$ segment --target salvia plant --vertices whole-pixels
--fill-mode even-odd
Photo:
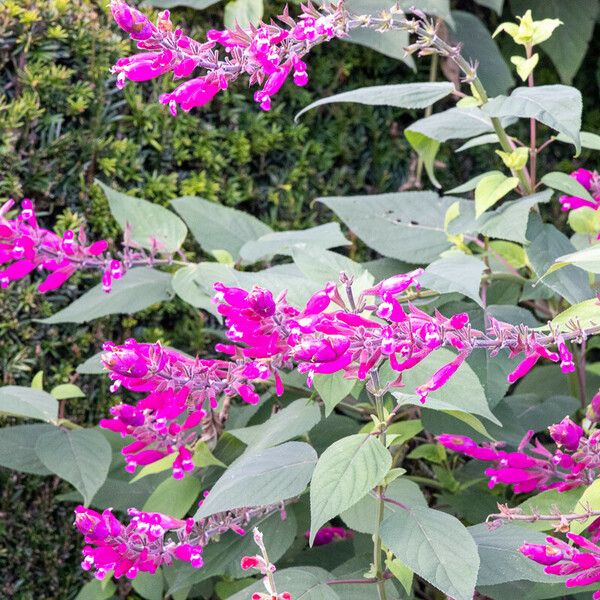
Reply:
[[[0,388],[0,411],[43,422],[4,428],[2,464],[20,471],[61,476],[76,488],[75,525],[84,539],[82,568],[94,575],[85,592],[105,599],[116,589],[110,578],[127,578],[142,597],[213,597],[237,600],[472,598],[549,598],[584,592],[600,599],[600,432],[600,379],[593,358],[600,329],[600,305],[594,288],[600,268],[600,175],[592,170],[538,174],[538,157],[552,144],[571,144],[577,157],[583,148],[600,149],[600,137],[581,130],[582,95],[567,85],[534,85],[539,47],[562,25],[559,19],[534,20],[531,10],[499,26],[494,35],[508,35],[519,49],[511,61],[522,84],[507,95],[490,97],[478,75],[478,61],[453,42],[441,19],[397,4],[379,12],[362,14],[343,4],[302,5],[266,23],[208,32],[205,40],[193,40],[162,11],[155,21],[121,0],[111,1],[115,23],[136,43],[137,52],[119,59],[113,68],[117,87],[162,77],[176,80],[159,99],[173,115],[203,106],[231,86],[250,85],[261,109],[270,110],[282,85],[307,85],[312,47],[365,30],[377,35],[396,30],[409,36],[406,52],[451,65],[459,75],[454,82],[405,83],[360,89],[317,101],[303,110],[344,101],[428,111],[404,131],[435,188],[436,153],[442,142],[464,139],[460,153],[479,146],[492,147],[489,162],[499,166],[443,194],[436,190],[320,199],[363,244],[384,257],[361,264],[331,249],[350,245],[337,221],[302,231],[277,232],[248,214],[191,196],[174,199],[170,210],[101,185],[123,234],[122,244],[88,240],[84,229],[56,232],[41,225],[32,200],[8,201],[0,211],[0,286],[28,277],[39,279],[40,293],[56,291],[78,272],[95,272],[101,283],[45,321],[84,323],[108,314],[131,313],[177,295],[221,325],[213,357],[188,355],[158,341],[106,341],[101,353],[80,366],[80,373],[106,372],[116,401],[98,428],[82,428],[67,417],[67,401],[83,394],[70,383],[45,392],[41,376],[29,387]],[[211,260],[193,264],[182,247],[189,230]],[[567,212],[570,239],[546,219]],[[439,113],[431,105],[445,98],[456,104]]]

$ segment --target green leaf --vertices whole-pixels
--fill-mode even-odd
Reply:
[[[377,526],[378,509],[379,501],[373,494],[368,494],[348,509],[341,513],[341,517],[348,527],[357,532],[371,535],[375,533]],[[401,477],[391,482],[386,490],[385,496],[404,505],[426,507],[427,501],[417,484]],[[390,502],[384,504],[384,519],[403,509]]]
[[[579,510],[586,510],[588,509],[594,511],[600,510],[600,480],[596,479],[591,485],[587,486],[581,495],[579,501],[577,508]],[[583,521],[573,521],[570,528],[573,533],[580,534],[592,524],[592,523],[597,517],[593,516]]]
[[[101,359],[103,352],[101,351],[92,356],[87,359],[82,363],[77,366],[76,372],[80,374],[91,374],[96,375],[106,373]]]
[[[386,429],[386,440],[388,447],[395,445],[402,445],[414,437],[424,429],[422,423],[418,418],[413,420],[401,421],[393,423]]]
[[[573,265],[591,273],[600,273],[600,247],[599,243],[581,250],[564,255],[557,258],[548,270],[549,274],[567,265]]]
[[[479,292],[481,279],[485,266],[483,262],[477,258],[460,253],[456,253],[439,259],[428,266],[420,279],[423,286],[441,293],[447,293],[458,292],[472,299],[479,305],[483,307]]]
[[[444,447],[439,444],[433,444],[425,443],[427,444],[422,444],[413,449],[406,457],[414,460],[423,459],[436,464],[442,464],[446,459],[447,455]]]
[[[282,264],[259,271],[247,272],[237,270],[230,266],[212,262],[205,262],[191,266],[186,276],[190,278],[190,285],[196,286],[211,298],[214,294],[213,284],[220,281],[229,286],[235,286],[250,290],[255,284],[269,289],[275,296],[286,289],[288,301],[293,304],[303,304],[309,299],[311,295],[319,289],[318,285],[304,276],[300,270],[293,264]]]
[[[75,598],[75,600],[107,600],[113,597],[117,589],[115,585],[111,580],[107,578],[104,581],[94,580],[87,582],[81,589]]]
[[[34,424],[30,425],[22,425],[11,427],[2,427],[0,437],[0,465],[12,470],[39,475],[48,475],[52,472],[45,467],[38,457],[34,449],[37,439],[41,436],[56,429],[53,425],[45,424]]]
[[[396,559],[386,559],[385,564],[386,566],[400,583],[408,595],[411,594],[414,576],[413,571],[399,559],[395,558]]]
[[[490,96],[506,93],[508,89],[514,85],[514,80],[510,70],[487,28],[475,14],[468,12],[455,10],[451,13],[457,27],[449,31],[453,43],[457,41],[462,43],[461,55],[478,63],[477,74]]]
[[[475,210],[476,218],[478,218],[486,211],[497,203],[501,199],[518,186],[519,182],[518,177],[508,177],[500,172],[495,172],[481,179],[477,184],[475,190]]]
[[[319,201],[335,212],[356,235],[370,247],[383,255],[412,263],[428,263],[438,258],[440,254],[451,247],[444,228],[444,220],[447,209],[456,200],[452,198],[439,198],[434,192],[402,192],[376,195],[320,198]]]
[[[172,468],[174,462],[177,456],[177,453],[171,453],[159,460],[144,466],[129,482],[134,483],[149,475],[163,472]],[[196,447],[192,458],[195,466],[199,467],[218,466],[226,469],[226,465],[216,458],[212,453],[205,442],[200,442]]]
[[[203,309],[212,314],[220,321],[223,321],[212,301],[212,295],[207,292],[198,282],[198,265],[188,265],[177,270],[174,275],[171,284],[174,291],[182,300],[195,307]]]
[[[495,241],[490,242],[490,246],[493,251],[501,256],[513,267],[519,269],[525,266],[527,260],[525,252],[522,246],[511,242],[501,241]]]
[[[460,411],[452,410],[444,411],[444,412],[457,419],[465,423],[477,432],[491,440],[495,440],[494,439],[487,430],[484,424],[475,416],[471,414]]]
[[[50,393],[52,396],[58,400],[62,400],[78,398],[85,398],[86,396],[84,392],[77,386],[69,383],[70,384],[61,384],[53,388]]]
[[[196,519],[234,508],[272,504],[298,495],[303,492],[310,479],[318,457],[312,447],[302,442],[287,442],[282,445],[244,454],[233,462],[212,488],[210,494],[196,514]]]
[[[295,264],[307,278],[321,285],[323,285],[331,281],[338,281],[340,273],[343,271],[357,278],[361,277],[367,270],[365,266],[352,260],[341,254],[332,251],[305,246],[293,248],[292,256]]]
[[[454,517],[445,513],[424,507],[413,507],[406,510],[400,510],[383,521],[381,528],[382,542],[404,563],[418,575],[455,600],[472,600],[480,562],[476,544],[466,528]]]
[[[43,390],[43,379],[44,375],[43,371],[38,371],[34,377],[32,379],[30,387],[33,389],[42,390]]]
[[[123,231],[127,232],[130,240],[149,250],[156,246],[162,251],[173,252],[179,249],[187,235],[187,227],[179,217],[164,207],[142,199],[123,194],[96,180],[106,196],[112,214]]]
[[[350,31],[348,37],[339,38],[343,41],[352,43],[372,49],[382,54],[403,62],[410,67],[414,69],[414,61],[412,57],[406,55],[405,49],[409,42],[409,37],[407,32],[400,30],[396,30],[383,32],[379,32],[369,28],[355,28]]]
[[[173,294],[171,286],[171,275],[148,267],[132,268],[121,279],[114,281],[112,291],[108,294],[104,292],[100,283],[81,296],[65,308],[52,316],[39,321],[46,324],[69,323],[85,323],[107,315],[116,314],[132,314],[157,303],[171,299]]]
[[[270,227],[249,214],[199,197],[187,196],[172,200],[171,204],[177,212],[184,220],[195,238],[205,252],[210,253],[216,250],[227,250],[237,262],[239,258],[239,252],[242,246],[248,241],[255,240],[272,231]]]
[[[543,582],[556,581],[556,576],[545,575],[542,567],[523,555],[518,549],[524,542],[542,544],[546,543],[544,535],[520,526],[509,523],[504,524],[500,527],[491,529],[487,524],[483,523],[467,529],[475,541],[481,561],[477,582],[478,586],[492,585],[519,580]]]
[[[576,233],[583,234],[590,236],[597,236],[598,231],[600,231],[600,212],[590,207],[585,206],[574,210],[570,210],[568,216],[568,224]]]
[[[349,241],[342,233],[339,224],[333,222],[303,230],[268,233],[256,240],[246,242],[240,250],[240,257],[249,263],[268,258],[273,255],[291,255],[296,247],[305,247],[327,249],[342,246],[350,245]]]
[[[474,137],[493,130],[492,122],[486,114],[479,108],[473,107],[471,108],[452,108],[421,119],[412,124],[405,132],[416,132],[440,142],[444,142],[453,139],[462,139]]]
[[[567,238],[551,224],[545,224],[532,241],[531,245],[525,249],[530,263],[536,274],[540,277],[545,274],[559,257],[572,253],[575,249]],[[587,274],[582,270],[574,266],[569,265],[545,276],[541,283],[560,295],[572,304],[580,303],[594,295],[590,287]]]
[[[316,107],[332,103],[358,103],[367,105],[390,106],[408,109],[422,109],[427,107],[451,93],[454,89],[454,85],[449,82],[421,82],[415,83],[386,85],[361,88],[317,100],[306,107],[296,115],[296,120],[303,114]]]
[[[582,103],[581,94],[577,89],[562,85],[548,85],[546,86],[524,87],[515,88],[509,97],[501,96],[492,99],[482,107],[483,112],[490,116],[500,118],[511,117],[532,118],[567,136],[576,148],[578,154],[581,149],[581,143],[580,136]]]
[[[317,532],[322,525],[356,503],[380,482],[392,465],[391,455],[376,437],[364,434],[357,434],[341,439],[334,443],[322,454],[315,468],[310,487],[311,521],[311,536],[309,541],[311,545]]]
[[[455,194],[464,193],[475,189],[478,183],[483,179],[492,175],[497,174],[501,174],[501,171],[489,171],[476,176],[472,178],[463,184],[451,189],[446,192],[448,194]]]
[[[88,505],[107,477],[112,458],[111,448],[105,437],[97,429],[80,429],[65,431],[58,428],[39,437],[35,444],[35,451],[39,459],[47,469],[73,485],[83,496],[84,504]]]
[[[588,132],[582,131],[580,133],[581,143],[582,147],[588,149],[596,150],[600,150],[600,135]],[[571,143],[569,137],[562,134],[560,134],[554,138],[558,141],[566,143]]]
[[[321,568],[304,566],[278,570],[273,575],[277,590],[287,591],[294,600],[340,600],[340,596],[330,587],[323,582],[334,578],[331,574]],[[247,600],[255,593],[265,593],[265,587],[261,580],[231,596],[228,600]]]
[[[522,15],[528,9],[532,9],[535,20],[547,18],[558,18],[564,23],[555,30],[550,38],[540,46],[546,52],[554,64],[563,83],[570,84],[579,69],[588,50],[589,43],[592,37],[595,23],[598,15],[598,0],[583,2],[576,0],[511,0],[511,8],[514,15]]]
[[[356,382],[355,380],[344,378],[344,372],[340,372],[327,375],[321,375],[317,374],[314,378],[314,386],[320,397],[323,401],[325,406],[325,417],[329,416],[337,404],[343,400],[350,392],[353,388]]]
[[[264,9],[263,0],[231,0],[225,5],[224,14],[224,23],[225,27],[232,30],[236,28],[236,24],[243,28],[247,29],[252,25],[258,25],[263,15]]]
[[[582,198],[594,203],[594,201],[588,191],[574,178],[562,172],[552,172],[545,175],[541,180],[542,183],[552,188],[563,192],[568,195]]]
[[[0,413],[9,414],[14,416],[30,418],[51,422],[55,422],[58,417],[58,403],[54,397],[46,392],[28,387],[14,386],[5,386],[0,388]]]
[[[435,175],[434,166],[436,156],[440,146],[440,142],[416,131],[405,130],[405,137],[411,146],[423,162],[426,172],[431,182],[435,187],[440,188],[441,186]]]
[[[569,324],[577,327],[588,328],[600,324],[600,305],[597,299],[593,298],[573,305],[555,317],[552,321],[552,327],[563,331],[567,331],[571,330]]]
[[[499,140],[496,133],[489,133],[478,136],[466,142],[458,148],[457,147],[456,153],[461,152],[468,149],[482,145],[493,144],[499,144]]]
[[[159,569],[156,573],[152,574],[147,572],[139,572],[132,581],[132,588],[145,600],[163,600],[164,596],[164,578],[161,570]]]
[[[154,491],[150,496],[144,505],[142,510],[146,512],[158,512],[172,516],[176,518],[183,518],[195,503],[199,496],[202,489],[201,481],[191,476],[178,480],[171,477],[164,480]]]
[[[321,419],[321,411],[319,405],[305,397],[295,401],[269,418],[265,423],[244,428],[229,430],[230,434],[238,438],[254,451],[277,445],[301,435],[314,427]]]
[[[488,406],[483,388],[476,374],[467,363],[463,363],[445,385],[429,394],[424,406],[426,408],[436,410],[457,410],[482,416],[499,425],[502,425],[491,412]],[[445,348],[439,348],[413,368],[403,373],[403,385],[402,392],[395,392],[391,393],[402,404],[410,404],[422,406],[417,395],[413,395],[415,388],[425,383],[438,369],[452,361],[456,356],[453,352]],[[390,380],[397,375],[386,364],[385,381]]]

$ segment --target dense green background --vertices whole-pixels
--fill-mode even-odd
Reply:
[[[251,212],[276,229],[307,227],[331,218],[311,202],[316,196],[395,191],[406,182],[414,163],[401,130],[416,117],[410,112],[342,104],[330,106],[304,116],[298,125],[293,116],[313,99],[361,86],[427,78],[428,60],[421,62],[422,73],[413,73],[403,64],[357,46],[336,42],[316,49],[308,59],[311,82],[304,90],[288,84],[277,97],[269,114],[259,110],[242,84],[220,95],[209,107],[174,119],[155,101],[159,93],[171,85],[168,80],[116,90],[108,67],[129,49],[129,42],[109,23],[105,1],[72,0],[0,1],[0,138],[0,199],[32,197],[49,224],[57,220],[62,229],[86,220],[94,238],[119,235],[103,195],[92,183],[96,177],[121,190],[164,204],[176,195],[197,195]],[[43,369],[48,386],[75,380],[89,393],[88,401],[70,404],[71,416],[81,422],[95,423],[108,404],[104,382],[94,378],[74,379],[75,367],[98,350],[105,339],[120,341],[130,336],[149,341],[161,339],[188,352],[205,352],[211,338],[210,325],[201,314],[178,302],[126,318],[105,318],[89,326],[42,326],[35,320],[58,310],[90,286],[92,280],[81,277],[48,297],[39,297],[33,284],[25,281],[0,294],[0,369],[3,384],[28,384],[35,373]],[[0,598],[71,598],[85,579],[78,567],[80,540],[71,527],[72,507],[54,499],[62,484],[56,479],[19,475],[0,468]],[[600,42],[594,41],[575,83],[584,93],[586,112],[585,130],[599,131],[597,58]],[[482,170],[483,151],[454,157],[446,151],[440,155],[439,180],[448,187]],[[175,18],[198,35],[222,21],[221,7],[202,12],[176,10]],[[467,0],[455,3],[461,8],[479,13],[493,29],[499,18]],[[552,68],[546,64],[540,73],[549,83],[558,80]],[[280,4],[265,7],[267,14],[276,13]],[[186,251],[197,253],[199,249],[190,244]]]

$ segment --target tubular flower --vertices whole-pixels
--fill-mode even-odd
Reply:
[[[114,576],[119,578],[124,575],[132,579],[140,572],[154,573],[162,565],[171,565],[175,559],[190,563],[192,567],[199,568],[203,566],[202,551],[213,538],[218,537],[229,531],[242,535],[246,533],[245,527],[252,519],[279,512],[285,520],[284,506],[279,504],[253,508],[242,508],[218,514],[196,521],[192,518],[178,519],[160,513],[140,511],[132,507],[127,511],[130,517],[129,523],[125,525],[114,516],[111,509],[105,509],[102,514],[79,505],[75,510],[75,525],[83,536],[86,544],[82,552],[84,558],[81,565],[85,571],[93,570],[96,579],[104,579],[109,571],[114,571]]]
[[[5,288],[13,281],[19,280],[35,270],[48,272],[47,276],[37,289],[43,293],[56,289],[68,280],[77,270],[98,267],[110,270],[110,258],[104,257],[109,244],[103,240],[87,245],[84,231],[80,231],[77,237],[72,230],[67,230],[61,235],[43,228],[38,225],[33,204],[30,199],[24,199],[21,204],[21,210],[16,217],[9,219],[6,215],[14,205],[14,201],[10,200],[0,207],[0,264],[8,265],[0,271],[0,287]]]
[[[587,485],[594,481],[600,473],[600,432],[596,431],[587,436],[579,426],[567,416],[563,421],[548,428],[550,435],[558,447],[552,453],[538,441],[532,446],[530,442],[533,432],[529,431],[520,444],[517,452],[504,451],[502,443],[479,445],[467,436],[444,434],[437,437],[438,442],[449,449],[475,459],[494,463],[484,472],[489,478],[490,489],[499,483],[511,485],[515,493],[527,493],[536,490],[542,491],[555,488],[560,492]]]
[[[275,299],[269,290],[257,287],[249,291],[216,283],[214,301],[227,326],[226,334],[233,344],[229,351],[249,359],[270,359],[271,369],[289,368],[294,365],[300,373],[306,374],[309,386],[315,374],[343,372],[345,377],[364,380],[370,371],[376,369],[386,360],[399,375],[398,385],[403,372],[416,366],[438,348],[445,346],[457,350],[457,355],[414,391],[424,403],[428,395],[446,384],[475,349],[484,348],[493,354],[507,347],[512,357],[522,356],[521,361],[507,379],[512,383],[524,376],[541,359],[559,362],[562,370],[567,373],[573,369],[572,356],[566,345],[564,336],[546,335],[492,319],[487,333],[473,329],[465,312],[446,317],[437,311],[431,316],[410,303],[410,294],[419,289],[418,277],[423,273],[422,268],[410,273],[396,275],[364,291],[356,302],[352,299],[349,307],[342,298],[335,283],[331,282],[311,296],[303,308],[289,305],[284,292]],[[551,351],[547,347],[558,344],[558,352]]]
[[[168,104],[172,114],[176,116],[177,106],[185,112],[208,103],[218,92],[243,75],[248,76],[250,85],[260,86],[254,97],[264,111],[270,109],[272,96],[278,92],[293,71],[293,82],[299,87],[308,83],[306,65],[301,59],[312,47],[322,42],[347,35],[347,15],[341,2],[335,6],[324,5],[319,8],[310,5],[301,5],[302,12],[297,20],[292,19],[286,7],[279,17],[280,25],[273,21],[244,29],[218,31],[212,30],[208,32],[206,41],[201,43],[185,35],[182,30],[173,26],[169,11],[161,12],[155,25],[141,12],[120,0],[112,0],[111,10],[116,23],[137,42],[140,53],[119,59],[112,69],[117,76],[117,87],[122,88],[127,80],[138,82],[155,78],[172,71],[174,79],[190,76],[198,68],[204,69],[205,73],[180,85],[173,92],[162,96],[161,103]]]
[[[527,557],[536,562],[545,566],[544,573],[560,576],[568,576],[565,582],[567,588],[586,586],[600,581],[600,547],[582,536],[572,533],[567,533],[567,538],[572,541],[573,545],[568,544],[561,540],[550,536],[546,538],[548,545],[536,544],[525,544],[518,549]],[[600,589],[591,595],[594,600],[600,600]]]
[[[597,211],[600,207],[600,176],[597,171],[591,171],[581,168],[571,173],[572,177],[589,192],[594,201],[592,202],[588,199],[572,196],[562,195],[559,199],[560,204],[563,211],[575,210],[584,207],[588,207]]]
[[[123,448],[127,471],[134,472],[138,466],[152,463],[173,454],[173,476],[178,479],[194,469],[192,449],[203,437],[211,423],[220,397],[229,398],[238,395],[247,403],[255,404],[260,400],[252,382],[268,379],[272,373],[268,361],[254,360],[227,361],[194,359],[159,344],[143,344],[130,339],[121,346],[106,342],[102,360],[112,382],[111,391],[116,392],[122,387],[131,391],[148,394],[134,405],[120,404],[109,409],[113,418],[100,420],[100,426],[119,433],[124,437],[130,435],[136,440]],[[212,433],[208,430],[209,440]]]
[[[0,265],[6,265],[0,272],[0,288],[6,288],[13,281],[19,280],[35,271],[48,273],[37,289],[42,293],[57,289],[67,281],[76,271],[91,270],[101,272],[102,289],[107,293],[111,291],[113,282],[122,278],[125,272],[136,266],[170,264],[171,257],[160,259],[156,257],[158,248],[148,254],[144,251],[125,242],[117,259],[108,252],[108,241],[101,240],[88,244],[83,228],[78,232],[67,230],[62,234],[39,227],[33,203],[30,199],[24,199],[21,204],[21,211],[13,218],[6,217],[15,204],[12,199],[0,207]]]

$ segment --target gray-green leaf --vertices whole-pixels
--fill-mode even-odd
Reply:
[[[212,488],[210,494],[196,514],[196,519],[234,508],[272,504],[298,495],[303,492],[310,479],[317,460],[316,451],[309,445],[302,442],[287,442],[282,445],[254,452],[246,453],[233,462]]]
[[[399,511],[384,520],[381,527],[381,534],[383,542],[390,550],[418,575],[455,600],[472,600],[480,561],[476,544],[466,528],[454,517],[443,512],[422,507]]]
[[[128,271],[121,279],[114,281],[111,293],[105,293],[100,284],[91,289],[62,310],[41,322],[48,324],[65,323],[85,323],[104,316],[114,314],[131,314],[144,309],[153,304],[168,300],[174,295],[171,286],[171,275],[148,267],[140,267]]]
[[[440,253],[451,247],[444,229],[444,220],[448,207],[456,200],[452,198],[441,198],[433,192],[405,192],[365,196],[333,197],[318,199],[336,213],[353,232],[369,246],[383,255],[412,263],[428,263],[438,258]]]
[[[186,196],[174,199],[171,203],[179,215],[183,218],[193,235],[204,251],[209,253],[218,250],[227,250],[237,261],[241,247],[247,242],[256,239],[271,232],[271,228],[251,215],[244,212],[209,201],[199,197]]]
[[[0,413],[52,422],[57,420],[58,416],[58,402],[52,395],[44,391],[22,386],[5,386],[0,388]]]
[[[159,250],[167,252],[174,252],[181,246],[187,234],[187,228],[184,222],[174,213],[163,207],[148,201],[121,193],[97,180],[96,181],[106,195],[112,215],[123,230],[128,231],[130,239],[145,248],[149,249],[157,246]]]
[[[582,99],[579,90],[568,86],[559,85],[546,85],[548,86],[520,87],[514,90],[509,97],[499,96],[491,100],[481,108],[487,115],[500,118],[511,117],[532,118],[565,135],[575,146],[578,154],[581,149],[580,131],[581,127]]]
[[[414,83],[385,85],[360,88],[317,100],[303,109],[296,115],[296,119],[306,112],[319,106],[332,103],[356,103],[379,106],[383,105],[409,109],[421,109],[430,106],[437,101],[445,97],[453,91],[454,87],[451,82],[420,82]]]
[[[69,482],[83,495],[85,505],[88,505],[107,477],[112,457],[111,447],[104,436],[98,431],[94,429],[80,429],[65,431],[58,428],[39,437],[36,442],[35,449],[37,456],[47,469]]]
[[[390,453],[377,438],[367,434],[357,434],[339,440],[330,446],[321,456],[315,468],[311,482],[310,493],[311,512],[310,541],[311,545],[320,527],[329,520],[352,506],[367,494],[380,482],[391,467],[392,461]]]

